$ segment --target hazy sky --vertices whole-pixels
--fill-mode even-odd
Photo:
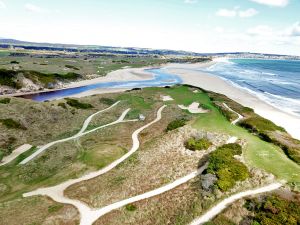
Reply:
[[[118,46],[127,46],[186,50],[200,52],[248,51],[300,55],[300,0],[46,0],[0,0],[0,37],[12,38],[29,41],[103,45]]]

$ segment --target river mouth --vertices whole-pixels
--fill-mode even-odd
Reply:
[[[163,69],[159,68],[153,69],[146,69],[145,71],[153,74],[153,79],[142,80],[132,81],[124,81],[104,82],[78,87],[43,92],[31,94],[27,94],[19,96],[18,97],[29,99],[40,102],[53,100],[63,98],[70,97],[82,93],[93,90],[100,89],[117,89],[138,88],[153,87],[170,86],[183,83],[182,82],[181,78],[176,75],[168,73]]]

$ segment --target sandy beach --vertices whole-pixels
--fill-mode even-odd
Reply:
[[[290,135],[291,135],[295,138],[300,140],[300,117],[295,116],[274,107],[255,96],[244,90],[234,86],[230,83],[212,74],[191,70],[192,69],[212,65],[209,63],[207,64],[184,64],[168,65],[165,67],[169,73],[175,74],[181,77],[183,81],[183,83],[200,87],[200,88],[211,91],[223,94],[227,96],[233,100],[243,105],[254,109],[257,114],[272,121],[278,125],[284,127]]]
[[[69,84],[66,85],[66,88],[71,88],[89,85],[91,84],[108,82],[121,81],[134,81],[145,80],[149,80],[153,78],[153,75],[149,72],[145,71],[146,69],[150,69],[150,67],[146,67],[148,68],[129,68],[117,70],[109,73],[106,76],[93,79],[89,80],[85,80],[77,82],[73,82]]]
[[[84,80],[80,81],[72,82],[65,84],[63,88],[55,89],[46,89],[42,91],[23,92],[19,92],[12,94],[4,95],[7,96],[14,97],[26,95],[36,94],[45,92],[49,92],[66,89],[80,87],[98,83],[114,82],[119,81],[133,81],[150,80],[153,78],[153,74],[144,70],[154,68],[152,67],[145,67],[143,68],[126,68],[110,72],[105,76],[92,79],[88,80]],[[88,96],[96,94],[111,93],[120,92],[132,89],[130,88],[98,88],[100,89],[96,89],[89,91],[88,91],[72,96],[80,98],[81,97]]]

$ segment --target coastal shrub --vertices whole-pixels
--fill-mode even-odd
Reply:
[[[255,224],[266,225],[272,224],[277,225],[286,224],[290,225],[295,224],[300,224],[300,205],[299,201],[291,201],[280,197],[275,195],[271,195],[264,198],[248,199],[244,205],[246,209],[254,214],[252,218],[252,224],[257,223]]]
[[[12,101],[11,100],[10,98],[2,98],[4,99],[0,99],[0,104],[8,104]]]
[[[0,85],[8,86],[13,88],[18,89],[22,88],[22,87],[19,83],[15,81],[17,73],[16,72],[12,70],[0,69]]]
[[[191,138],[185,143],[185,147],[188,149],[193,151],[198,150],[206,150],[213,144],[206,138],[202,138],[198,140],[195,139],[195,138]]]
[[[75,99],[71,99],[67,98],[66,101],[67,99],[67,104],[72,107],[78,109],[89,109],[94,108],[93,105],[89,104],[90,103],[85,103],[79,102],[79,101]]]
[[[57,205],[52,205],[48,207],[48,212],[50,213],[54,213],[58,211],[63,208],[63,205],[61,204],[55,204]]]
[[[108,98],[101,98],[99,99],[100,103],[107,105],[113,105],[115,102],[115,100]]]
[[[49,84],[53,84],[57,82],[57,80],[63,80],[61,81],[68,80],[73,80],[78,79],[82,77],[80,74],[74,73],[72,72],[64,74],[59,74],[55,73],[51,74],[42,73],[37,71],[28,70],[24,70],[16,71],[12,70],[0,69],[0,85],[3,85],[18,89],[22,88],[22,85],[18,82],[16,82],[17,77],[19,73],[22,73],[25,78],[29,79],[34,83],[40,83],[44,85],[46,88]]]
[[[245,119],[238,124],[252,132],[263,133],[266,131],[280,131],[285,132],[284,128],[278,126],[271,121],[266,119],[259,116],[252,116],[252,117]]]
[[[63,107],[61,108],[67,109],[67,107],[65,103],[61,102],[62,103],[58,103],[58,106]]]
[[[4,157],[4,153],[0,148],[0,163]]]
[[[177,129],[177,128],[185,126],[187,121],[185,118],[179,118],[181,119],[177,119],[169,123],[166,129],[166,131],[171,131]]]
[[[235,155],[239,155],[242,153],[242,149],[240,145],[236,144],[227,144],[220,147],[209,156],[209,163],[207,173],[214,174],[217,176],[218,180],[216,184],[221,191],[227,191],[231,189],[235,185],[237,181],[242,181],[246,180],[249,176],[249,172],[246,166],[242,163],[234,158]]]
[[[129,204],[125,206],[125,207],[127,211],[131,211],[131,212],[136,210],[138,208],[136,206],[132,204]]]
[[[80,70],[80,69],[72,65],[65,65],[65,67],[71,69],[76,70]]]
[[[10,118],[6,119],[0,119],[0,121],[3,125],[9,129],[19,129],[26,130],[26,127],[25,127],[20,123]]]

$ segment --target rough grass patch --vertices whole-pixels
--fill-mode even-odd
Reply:
[[[4,99],[0,99],[0,104],[8,104],[12,101],[11,100],[10,98],[2,98]]]
[[[92,105],[88,103],[83,103],[75,99],[73,99],[67,98],[66,101],[67,99],[67,104],[72,107],[78,109],[89,109],[94,108],[93,105]]]
[[[27,128],[23,125],[17,121],[14,120],[10,118],[6,119],[0,119],[0,121],[6,128],[11,129],[19,129],[26,130]]]

